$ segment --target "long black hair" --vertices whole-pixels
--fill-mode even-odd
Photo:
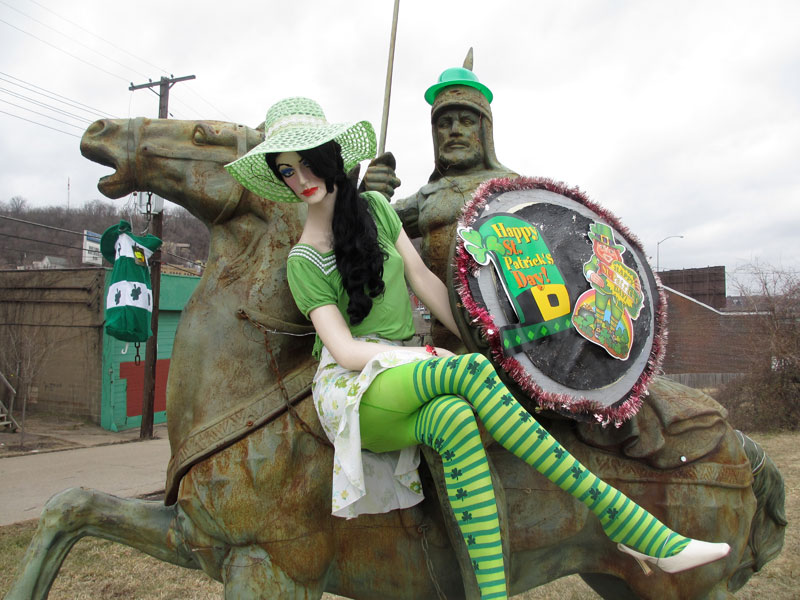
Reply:
[[[313,173],[325,182],[327,192],[332,194],[335,184],[337,191],[332,221],[333,245],[337,268],[341,276],[343,285],[349,297],[347,312],[351,325],[356,325],[362,322],[372,308],[372,300],[384,292],[383,271],[383,262],[389,257],[378,241],[377,228],[367,201],[359,195],[354,184],[345,174],[340,145],[334,139],[315,148],[297,151],[301,158],[307,160]],[[276,164],[277,154],[266,154],[266,162],[278,180],[283,181]]]

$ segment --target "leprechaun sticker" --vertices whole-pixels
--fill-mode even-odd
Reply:
[[[640,279],[635,271],[624,264],[622,257],[625,247],[616,243],[612,229],[606,224],[595,222],[590,225],[588,236],[592,243],[593,256],[584,264],[583,273],[592,287],[578,298],[571,320],[579,333],[589,341],[603,347],[612,357],[622,360],[628,359],[634,335],[632,321],[638,318],[643,304],[643,296]]]

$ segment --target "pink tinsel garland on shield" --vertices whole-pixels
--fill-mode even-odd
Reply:
[[[475,276],[480,267],[465,249],[463,241],[458,237],[455,254],[456,270],[456,289],[473,323],[477,324],[490,346],[491,353],[496,363],[519,384],[521,388],[543,408],[554,410],[562,414],[566,413],[588,415],[605,427],[610,424],[619,427],[638,412],[650,382],[660,369],[666,350],[666,295],[656,274],[659,306],[655,312],[655,332],[652,346],[645,369],[627,395],[619,402],[609,407],[605,407],[596,402],[582,397],[577,399],[571,395],[546,392],[525,372],[524,367],[514,358],[503,353],[500,334],[488,310],[475,301],[469,289],[467,274]],[[599,215],[640,252],[644,253],[640,242],[614,215],[584,195],[577,187],[571,188],[562,183],[546,178],[519,177],[514,179],[500,178],[486,181],[476,191],[472,200],[463,209],[459,226],[470,226],[484,208],[489,198],[498,193],[534,189],[542,189],[565,196],[587,207]]]

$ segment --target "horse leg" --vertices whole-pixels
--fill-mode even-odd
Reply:
[[[259,600],[266,597],[275,600],[318,600],[322,597],[324,579],[317,581],[296,582],[282,569],[272,561],[268,553],[259,545],[232,547],[222,564],[222,573],[225,600]]]
[[[623,579],[608,574],[600,573],[580,573],[580,576],[598,595],[607,600],[639,600],[640,596],[636,595]]]
[[[624,580],[613,575],[598,573],[581,573],[580,576],[598,595],[607,600],[640,600],[641,596],[633,591]],[[727,590],[727,582],[723,580],[718,583],[704,598],[704,600],[735,600],[735,596]]]
[[[17,577],[4,600],[34,600],[45,599],[62,564],[74,544],[84,536],[93,536],[121,543],[133,547],[161,560],[189,568],[199,568],[192,552],[182,542],[182,537],[175,526],[176,507],[166,507],[160,502],[124,499],[100,492],[81,488],[72,488],[55,495],[46,503],[35,534],[22,560]]]

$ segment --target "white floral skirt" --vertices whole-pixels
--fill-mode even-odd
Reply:
[[[400,346],[396,349],[377,354],[360,372],[346,369],[338,365],[326,348],[322,349],[320,363],[312,384],[314,403],[321,424],[334,447],[332,499],[332,515],[351,519],[361,514],[381,513],[412,506],[422,501],[424,497],[417,469],[420,459],[418,445],[391,452],[373,453],[361,448],[359,413],[361,397],[378,374],[389,368],[424,359],[424,355],[404,349]],[[382,343],[394,343],[371,338]]]

